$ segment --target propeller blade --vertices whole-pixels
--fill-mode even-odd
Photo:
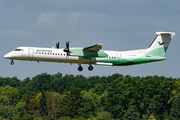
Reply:
[[[56,48],[59,49],[59,43],[60,42],[56,43]]]
[[[67,47],[69,50],[69,40],[67,43]]]
[[[71,55],[69,53],[69,42],[70,41],[66,42],[66,47],[63,51],[67,53],[67,56]]]

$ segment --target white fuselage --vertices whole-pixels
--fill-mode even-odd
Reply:
[[[89,64],[89,60],[84,58],[85,57],[77,56],[68,56],[67,53],[62,50],[64,49],[48,48],[28,47],[18,47],[17,49],[5,55],[4,58],[8,59],[17,60],[34,61],[54,62],[65,63],[70,63],[85,64]],[[118,51],[103,51],[109,56],[107,57],[101,57],[103,58],[95,57],[91,58],[92,64],[107,65],[114,65],[116,64],[112,64],[110,61],[120,61],[120,59],[134,59],[141,56],[145,53],[146,49],[140,49],[142,50],[126,51],[122,51],[124,52]],[[96,63],[96,61],[102,61],[100,60],[105,60],[106,62],[100,62]],[[107,63],[108,60],[109,62]]]

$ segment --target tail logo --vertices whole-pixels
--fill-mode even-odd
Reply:
[[[159,45],[162,45],[166,43],[167,42],[161,42],[163,43],[157,42]]]

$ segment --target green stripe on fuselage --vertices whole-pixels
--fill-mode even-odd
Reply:
[[[120,61],[120,63],[117,63],[117,59],[106,59],[95,61],[98,62],[111,63],[115,66],[123,66],[137,64],[141,64],[143,63],[154,62],[163,60],[167,59],[165,57],[151,56],[145,57],[147,56],[144,56],[131,60],[121,58]]]
[[[151,51],[145,54],[148,55],[157,56],[161,56],[161,57],[165,56],[166,50],[167,52],[168,47],[160,47],[162,48],[158,48]]]

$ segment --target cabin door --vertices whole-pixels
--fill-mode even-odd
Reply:
[[[121,63],[121,54],[116,54],[116,63],[119,64]]]
[[[29,48],[28,51],[28,58],[32,59],[34,56],[34,50],[31,48]]]

